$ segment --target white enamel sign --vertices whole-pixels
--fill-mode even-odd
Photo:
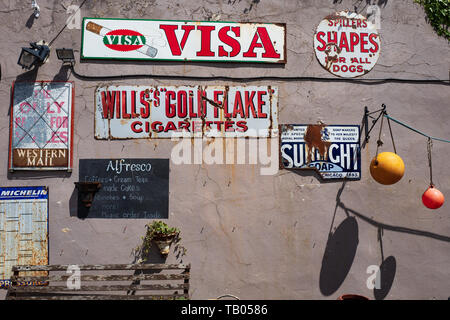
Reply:
[[[351,78],[361,76],[369,72],[375,65],[379,57],[381,48],[381,41],[375,25],[359,14],[343,11],[328,16],[322,20],[317,28],[314,38],[314,47],[317,59],[324,68],[331,73],[337,76]]]
[[[278,132],[278,88],[269,86],[248,86],[242,87],[218,86],[108,86],[97,88],[95,99],[95,138],[100,139],[155,138],[171,138],[175,132],[184,132],[187,136],[196,137],[204,135],[208,137],[271,137]]]
[[[286,48],[285,44],[286,30],[285,24],[255,23],[214,22],[146,20],[92,18],[83,18],[82,47],[81,58],[86,59],[118,59],[141,60],[204,61],[214,61],[286,63]]]

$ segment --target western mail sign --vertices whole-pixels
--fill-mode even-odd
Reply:
[[[72,166],[73,98],[73,82],[60,82],[44,81],[42,82],[15,82],[13,86],[13,97],[10,127],[10,137],[9,170],[71,170]]]
[[[278,133],[277,113],[278,101],[278,88],[269,86],[244,86],[240,87],[222,86],[160,86],[156,87],[148,86],[109,86],[97,88],[95,95],[95,139],[159,138],[172,138],[176,132],[183,132],[182,136],[193,137],[205,136],[210,137],[271,137]]]
[[[309,125],[289,125],[285,124],[280,126],[281,152],[281,159],[280,164],[282,168],[289,169],[312,169],[318,171],[322,178],[327,179],[340,179],[344,178],[353,179],[360,179],[361,175],[360,150],[359,137],[360,139],[360,129],[358,125],[327,125],[323,124]]]
[[[286,24],[217,22],[205,21],[175,21],[120,19],[96,18],[83,18],[83,25],[81,58],[86,59],[119,59],[142,60],[213,61],[284,63],[286,62]]]

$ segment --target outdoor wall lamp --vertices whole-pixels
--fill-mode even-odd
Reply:
[[[69,63],[73,66],[75,64],[75,60],[74,53],[73,49],[69,49],[64,48],[60,49],[56,49],[57,58],[63,61],[63,63]]]
[[[30,43],[31,48],[22,47],[22,51],[21,52],[18,60],[18,64],[24,69],[31,69],[34,65],[41,64],[45,63],[50,53],[50,48],[45,43],[45,41],[41,41],[39,45],[37,42]]]
[[[40,15],[40,8],[36,1],[34,0],[32,0],[32,7],[34,10],[33,15],[34,13],[35,18],[38,18]]]
[[[78,194],[81,201],[84,205],[84,206],[88,208],[91,207],[94,197],[95,193],[101,188],[101,183],[99,182],[74,182],[75,185],[78,190]]]

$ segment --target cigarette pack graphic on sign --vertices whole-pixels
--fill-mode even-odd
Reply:
[[[116,59],[149,60],[198,61],[228,61],[251,62],[286,63],[286,24],[217,22],[205,21],[174,21],[92,18],[84,18],[83,23],[82,47],[81,58],[86,59]]]
[[[318,124],[314,125],[280,125],[281,137],[280,151],[281,159],[280,164],[281,168],[290,169],[310,169],[317,170],[323,179],[337,179],[341,178],[356,179],[360,179],[361,172],[360,165],[360,149],[359,140],[360,130],[358,125],[333,125]]]
[[[380,38],[375,25],[359,14],[344,11],[328,16],[318,25],[314,40],[314,47],[317,59],[322,66],[328,71],[335,75],[342,77],[357,77],[368,73],[375,65],[379,57],[381,46]]]

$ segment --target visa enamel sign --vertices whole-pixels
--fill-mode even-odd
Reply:
[[[233,22],[189,21],[140,20],[128,19],[84,18],[83,23],[82,46],[81,55],[82,59],[114,59],[191,61],[244,62],[286,63],[286,25],[281,23],[274,24],[266,23],[237,23]]]

